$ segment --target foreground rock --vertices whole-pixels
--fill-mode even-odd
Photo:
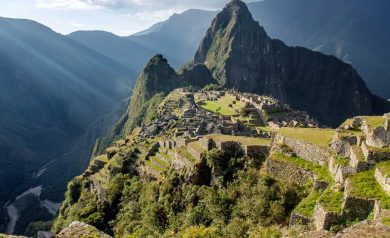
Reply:
[[[55,236],[55,238],[68,238],[83,237],[104,238],[112,238],[112,237],[98,230],[94,227],[82,222],[72,222],[69,226],[68,228],[63,229],[60,233]]]

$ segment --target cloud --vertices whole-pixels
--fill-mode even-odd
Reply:
[[[157,10],[174,9],[172,8],[179,9],[199,8],[206,9],[215,9],[219,8],[230,0],[35,0],[38,7],[46,8],[63,9],[97,9],[101,8],[116,9],[136,11],[151,10],[155,11]]]
[[[97,5],[88,3],[88,1],[80,0],[35,0],[36,4],[36,6],[40,8],[55,9],[97,9],[101,7]]]

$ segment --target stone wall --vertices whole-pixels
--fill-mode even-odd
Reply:
[[[234,148],[235,149],[240,149],[241,147],[240,143],[236,141],[215,141],[216,148],[219,150],[230,150]]]
[[[340,218],[339,217],[336,213],[330,212],[325,210],[321,205],[317,204],[315,207],[313,215],[314,220],[314,224],[317,230],[328,230],[332,227],[331,226],[336,224],[339,223]]]
[[[344,183],[347,176],[355,172],[352,168],[348,166],[344,166],[337,163],[337,162],[333,155],[329,160],[328,167],[330,173],[333,177],[335,182],[338,183],[342,184]]]
[[[344,201],[342,207],[342,215],[344,219],[353,219],[351,220],[360,219],[366,219],[369,214],[374,210],[375,200],[370,199],[366,198],[360,198],[353,195],[349,193],[350,185],[348,178],[345,183]]]
[[[249,145],[243,145],[242,148],[244,152],[244,154],[250,157],[255,158],[265,158],[268,156],[270,148],[267,146],[253,145],[247,146]]]
[[[378,162],[385,161],[383,160],[388,160],[390,157],[390,150],[386,149],[370,148],[369,147],[366,143],[367,142],[363,142],[361,145],[361,149],[364,156],[369,164],[372,165]]]
[[[296,154],[298,156],[308,161],[313,162],[319,163],[321,165],[326,165],[330,156],[330,154],[328,150],[319,146],[314,145],[310,143],[299,140],[286,137],[283,136],[279,134],[277,134],[275,138],[274,143],[281,144],[285,144],[291,148]]]
[[[201,147],[207,151],[211,150],[213,146],[212,144],[212,140],[211,139],[206,137],[203,137],[199,139],[199,143]]]
[[[390,146],[390,132],[386,130],[384,130],[386,129],[382,126],[372,129],[370,128],[365,130],[366,132],[366,143],[370,146],[381,148]]]
[[[375,175],[375,177],[377,181],[383,189],[390,197],[390,177],[385,176],[379,169],[380,168],[376,168]]]
[[[198,140],[198,138],[179,138],[175,140],[175,147],[182,147],[187,145],[187,144]]]
[[[188,152],[196,159],[200,161],[204,157],[205,153],[200,152],[195,148],[193,148],[191,144],[188,144],[187,147]]]
[[[278,180],[286,181],[291,182],[300,186],[302,186],[306,185],[308,180],[314,180],[313,177],[314,179],[313,173],[310,172],[298,167],[292,165],[286,162],[271,159],[267,159],[266,164],[266,170],[268,174],[269,175],[274,178]]]
[[[374,210],[375,200],[354,197],[352,196],[346,195],[344,199],[344,201],[342,211],[342,216],[344,219],[348,219],[352,220],[361,219],[361,220],[366,219],[369,214]]]
[[[310,224],[311,223],[311,219],[305,216],[299,214],[293,213],[292,213],[290,217],[290,219],[289,226],[300,225],[306,225],[306,226]]]
[[[358,147],[351,147],[350,152],[350,166],[355,169],[356,172],[360,172],[369,169],[369,165],[364,159],[366,158],[363,158],[363,153],[362,153],[360,148]]]
[[[145,159],[148,159],[149,157],[154,155],[158,150],[160,146],[160,143],[155,143],[151,145],[147,151],[145,157]]]

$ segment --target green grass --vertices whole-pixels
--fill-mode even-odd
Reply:
[[[160,155],[169,161],[170,161],[174,160],[167,154],[160,152],[159,153]]]
[[[355,145],[356,146],[352,146],[352,149],[358,160],[359,161],[364,161],[365,159],[364,155],[360,148],[361,147],[359,147]]]
[[[367,121],[367,123],[369,127],[374,127],[372,128],[378,127],[383,125],[385,121],[385,120],[386,119],[381,116],[362,116],[361,118]]]
[[[389,177],[390,177],[390,160],[388,161],[382,162],[377,164],[377,167],[381,172],[384,176]]]
[[[227,95],[220,98],[216,101],[204,101],[204,104],[199,106],[205,109],[214,112],[214,113],[223,115],[228,116],[232,116],[237,114],[236,111],[237,110],[241,109],[245,105],[243,102],[235,100],[233,97]],[[234,105],[232,101],[237,101]],[[233,105],[231,106],[233,107],[229,107],[229,104]]]
[[[263,126],[258,127],[256,128],[266,132],[272,132],[272,129],[269,127]]]
[[[365,198],[379,200],[381,203],[382,208],[386,209],[390,209],[390,198],[381,187],[377,182],[374,176],[376,170],[372,169],[367,171],[361,172],[354,175],[350,176],[349,181],[350,181],[350,185],[348,188],[350,194],[357,197],[361,198]]]
[[[109,161],[107,155],[101,155],[99,156],[94,158],[94,160],[98,160],[104,162],[108,163],[107,162]]]
[[[312,217],[316,203],[319,198],[321,194],[320,192],[313,190],[309,195],[309,196],[302,200],[300,204],[295,208],[294,213],[301,215],[302,215],[309,218]]]
[[[200,105],[200,106],[206,110],[210,111],[214,113],[219,114],[226,116],[231,116],[236,114],[235,111],[228,107],[228,105],[224,105],[218,102],[212,101],[204,101],[204,104]]]
[[[382,219],[382,223],[389,227],[390,227],[390,217],[386,217]]]
[[[187,145],[190,146],[198,152],[200,153],[207,152],[203,147],[201,147],[200,143],[198,141],[192,142]]]
[[[193,163],[197,163],[199,161],[188,152],[186,147],[178,147],[180,148],[176,148],[176,151],[181,155],[186,158],[191,162]]]
[[[366,146],[370,151],[377,152],[390,153],[390,147],[379,148],[370,146],[366,144],[365,144]]]
[[[156,164],[152,164],[154,163],[148,160],[145,160],[145,164],[154,170],[160,173],[164,171],[164,169],[160,167],[155,165]]]
[[[270,140],[268,139],[264,139],[249,137],[239,136],[235,136],[227,135],[215,134],[217,135],[213,135],[207,136],[210,138],[214,140],[222,142],[229,141],[236,141],[242,144],[250,146],[253,145],[269,146],[270,144]]]
[[[279,133],[284,136],[295,139],[311,143],[312,144],[317,145],[324,148],[328,148],[328,144],[330,143],[333,138],[334,134],[335,136],[335,131],[331,129],[306,128],[293,128],[283,127],[278,130]]]
[[[272,155],[271,155],[270,159],[278,160],[281,161],[289,163],[296,166],[304,169],[305,170],[310,171],[316,174],[318,180],[322,180],[331,183],[333,180],[327,168],[316,163],[307,161],[298,157],[289,157],[284,155],[280,153],[276,153]]]
[[[333,191],[335,190],[331,187],[328,187],[320,197],[319,200],[319,204],[325,208],[325,210],[339,214],[340,213],[341,213],[343,199],[344,193],[341,191]]]
[[[333,157],[335,158],[335,162],[339,165],[344,166],[348,166],[349,164],[349,158],[344,157],[336,155]]]
[[[165,162],[167,161],[164,161],[157,157],[156,156],[152,156],[151,158],[150,156],[150,160],[155,162],[162,167],[165,168],[169,166],[169,163]]]

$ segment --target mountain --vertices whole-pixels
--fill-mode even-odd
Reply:
[[[279,39],[291,46],[301,46],[327,54],[331,54],[348,63],[352,64],[365,81],[371,91],[385,98],[390,98],[390,73],[388,65],[390,64],[390,47],[388,43],[390,39],[390,31],[387,25],[389,21],[390,2],[386,0],[376,0],[372,1],[358,0],[345,1],[331,0],[318,0],[314,1],[308,0],[265,0],[261,1],[248,3],[248,7],[255,20],[259,21],[271,38]],[[212,19],[218,13],[199,10],[190,10],[182,14],[176,14],[168,20],[157,24],[149,29],[129,37],[134,41],[165,55],[169,60],[176,67],[190,60],[195,52]],[[183,42],[191,42],[183,46]]]
[[[156,51],[131,41],[124,37],[120,37],[111,33],[106,32],[102,31],[78,31],[68,35],[67,37],[100,54],[108,58],[125,67],[127,67],[131,70],[138,73],[141,72],[142,68],[144,67],[144,63],[154,55],[156,54]]]
[[[15,197],[23,193],[30,188],[42,185],[41,181],[60,185],[53,188],[56,192],[44,186],[42,191],[46,194],[46,199],[56,202],[61,202],[63,192],[66,188],[66,176],[72,177],[85,168],[80,167],[72,171],[68,171],[70,160],[63,160],[65,154],[73,148],[77,140],[83,137],[88,127],[100,117],[110,112],[119,105],[121,101],[129,96],[129,92],[134,83],[135,72],[108,58],[87,48],[80,44],[38,23],[27,20],[0,18],[0,164],[0,203],[1,209],[8,200],[12,202]],[[57,161],[62,161],[63,166],[50,176],[46,176],[51,167]],[[4,228],[5,220],[5,209],[0,210],[0,228]],[[94,134],[89,140],[94,141],[99,135]],[[34,214],[29,214],[29,219],[33,219]],[[89,162],[86,156],[84,164]]]
[[[134,88],[127,110],[109,133],[105,136],[99,139],[96,145],[94,154],[99,154],[117,139],[127,135],[136,127],[143,126],[155,120],[156,110],[157,106],[161,103],[167,94],[176,88],[181,87],[186,87],[201,88],[208,84],[216,83],[209,70],[203,64],[185,65],[176,72],[169,64],[167,59],[159,54],[151,58],[140,75]]]
[[[351,66],[332,56],[329,56],[300,47],[288,47],[282,41],[271,39],[260,25],[254,20],[245,3],[237,0],[230,2],[215,18],[196,54],[194,59],[194,63],[204,63],[212,72],[214,77],[225,87],[238,89],[247,92],[252,92],[263,95],[270,95],[275,97],[297,109],[305,111],[327,125],[337,125],[347,118],[356,115],[380,114],[389,110],[389,102],[372,95],[359,75]]]
[[[130,40],[145,47],[152,49],[160,54],[163,54],[172,64],[176,69],[191,59],[196,50],[196,47],[200,42],[212,20],[216,13],[212,11],[195,10],[191,9],[180,14],[175,14],[167,20],[159,23],[144,31],[133,35],[129,37]]]
[[[390,30],[388,26],[390,6],[390,2],[385,0],[366,1],[362,0],[341,1],[333,0],[318,0],[314,1],[308,0],[266,0],[248,4],[250,10],[254,17],[266,30],[271,37],[283,40],[287,45],[296,46],[303,46],[318,51],[336,56],[344,61],[352,64],[358,71],[373,92],[385,98],[390,98],[390,71],[388,66],[390,62]]]

